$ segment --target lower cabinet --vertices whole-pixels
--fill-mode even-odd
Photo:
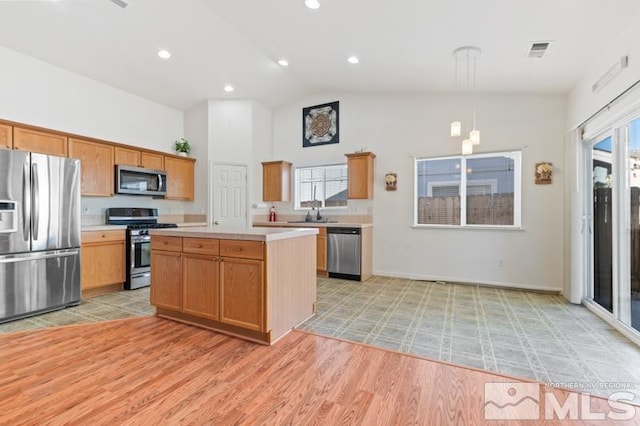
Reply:
[[[151,303],[157,307],[179,312],[258,332],[266,332],[265,311],[264,248],[263,242],[188,238],[183,239],[172,237],[152,237],[151,268]],[[228,252],[233,256],[222,256]]]
[[[113,231],[88,231],[82,232],[81,260],[81,285],[83,293],[83,297],[100,294],[99,289],[124,283],[126,266],[125,258],[126,254],[125,247],[125,230],[115,230]]]
[[[319,228],[319,233],[316,240],[317,246],[316,257],[317,255],[317,264],[316,268],[319,275],[327,276],[327,228]]]
[[[219,320],[220,261],[218,257],[198,254],[183,253],[183,312],[190,314],[195,315],[214,320]]]
[[[221,258],[221,283],[220,287],[221,305],[221,322],[257,331],[264,331],[264,304],[265,300],[263,272],[264,266],[262,260],[233,258]]]
[[[150,299],[152,304],[158,307],[176,310],[181,310],[183,305],[182,302],[182,252],[174,251],[156,250],[152,249],[151,254],[151,273],[152,281]]]

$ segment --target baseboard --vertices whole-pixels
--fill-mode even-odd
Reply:
[[[556,294],[560,295],[563,292],[561,286],[553,287],[539,286],[535,286],[524,284],[505,283],[501,282],[482,280],[465,280],[459,277],[450,277],[429,275],[417,274],[410,274],[398,272],[384,271],[375,270],[373,275],[381,276],[419,280],[470,285],[476,285],[512,289],[535,291]]]

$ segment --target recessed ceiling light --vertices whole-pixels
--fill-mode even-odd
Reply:
[[[157,51],[157,55],[161,58],[164,59],[168,59],[171,57],[171,53],[168,51],[164,49],[162,49]]]
[[[287,60],[285,59],[281,59],[277,61],[278,64],[283,67],[287,67],[289,64]]]
[[[305,5],[309,8],[312,9],[318,9],[320,6],[320,4],[318,0],[304,0]]]
[[[347,60],[350,64],[358,64],[359,62],[359,58],[355,56],[349,56]]]
[[[234,87],[230,85],[225,85],[224,87],[224,91],[230,93],[228,92],[232,92],[234,91]]]

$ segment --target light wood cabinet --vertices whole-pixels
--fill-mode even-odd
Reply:
[[[119,147],[115,147],[115,164],[132,166],[137,167],[141,167],[141,154],[138,150],[121,147],[117,146]]]
[[[164,170],[164,156],[160,154],[156,154],[147,152],[141,152],[141,166],[145,168],[156,170]]]
[[[150,297],[151,303],[157,307],[181,311],[182,310],[183,284],[182,253],[174,251],[155,250],[151,250],[151,283]]]
[[[327,239],[326,228],[319,228],[319,233],[316,240],[317,248],[317,263],[316,268],[319,275],[327,275]]]
[[[167,190],[166,199],[189,200],[194,200],[194,159],[184,159],[173,157],[165,156],[164,161],[165,170],[167,177]]]
[[[111,196],[114,192],[114,150],[113,146],[80,139],[71,138],[69,141],[69,157],[80,159],[81,163],[81,194],[93,196]]]
[[[373,194],[374,161],[375,153],[367,152],[346,154],[348,167],[348,199],[373,199]]]
[[[13,148],[17,150],[35,152],[50,155],[65,157],[67,156],[68,148],[67,146],[68,142],[67,136],[51,132],[47,132],[18,127],[14,127],[13,132]]]
[[[263,201],[290,201],[291,183],[291,163],[284,161],[273,161],[271,162],[263,162]]]
[[[85,297],[86,290],[90,290],[111,285],[124,283],[125,279],[126,263],[125,259],[126,255],[125,244],[126,239],[124,230],[114,230],[112,231],[88,231],[82,232],[81,261],[81,285],[83,292],[83,297]]]
[[[185,252],[183,255],[183,312],[213,320],[219,320],[220,266],[220,262],[219,258],[215,256],[189,253]],[[185,244],[185,251],[188,249]]]
[[[13,130],[12,126],[7,125],[3,124],[0,124],[0,148],[4,148],[11,149],[13,148]]]
[[[165,235],[152,235],[151,303],[157,307],[157,315],[179,321],[197,325],[263,343],[271,344],[314,313],[316,297],[315,264],[315,240],[313,234],[270,241],[238,240],[211,238],[202,233],[202,237],[177,237]],[[179,255],[181,259],[171,257]]]
[[[263,272],[263,262],[255,259],[247,259],[223,257],[220,262],[221,268],[220,292],[221,306],[221,322],[256,331],[264,331],[264,302],[265,298]]]

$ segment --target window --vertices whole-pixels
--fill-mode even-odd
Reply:
[[[314,207],[322,208],[343,207],[347,206],[347,164],[332,165],[298,168],[295,170],[295,209],[308,209]]]
[[[426,159],[416,159],[415,166],[416,189],[414,225],[492,226],[505,227],[520,227],[521,177],[521,151]]]

